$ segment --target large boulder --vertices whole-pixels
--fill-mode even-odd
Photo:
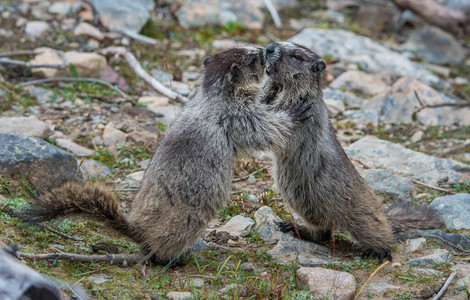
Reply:
[[[155,5],[155,1],[151,0],[94,0],[93,4],[97,11],[100,17],[100,22],[109,29],[114,30],[126,30],[134,32],[139,32],[141,29],[149,19],[151,13]]]
[[[397,52],[391,50],[379,43],[367,37],[358,35],[345,30],[332,29],[307,28],[289,40],[292,42],[297,43],[305,46],[322,56],[329,55],[346,63],[351,63],[359,65],[361,69],[366,72],[375,74],[380,73],[387,73],[413,77],[429,84],[435,84],[441,86],[447,86],[447,84],[438,77],[420,65],[413,62],[405,56]]]
[[[4,118],[0,118],[0,134],[3,133],[18,134],[36,137],[43,139],[47,138],[51,132],[50,126],[46,123],[37,119],[36,117],[6,117]]]
[[[451,195],[439,197],[433,200],[433,201],[430,205],[430,207],[434,208],[442,219],[448,228],[460,230],[461,229],[470,229],[470,194],[462,193],[461,194]]]
[[[13,134],[0,134],[0,174],[11,176],[20,176],[29,179],[32,184],[38,189],[42,190],[57,186],[68,180],[72,180],[77,177],[78,165],[73,155],[46,142],[37,138]]]
[[[447,176],[451,182],[458,182],[463,179],[470,176],[470,166],[453,160],[438,158],[419,152],[408,149],[401,145],[390,142],[373,137],[365,137],[348,146],[345,150],[349,157],[354,160],[357,160],[368,166],[385,169],[398,174],[404,174],[427,183],[435,184],[441,178]]]

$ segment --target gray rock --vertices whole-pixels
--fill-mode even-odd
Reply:
[[[229,220],[225,225],[220,228],[216,229],[216,236],[227,236],[232,239],[237,239],[244,236],[248,235],[249,231],[255,223],[251,218],[245,217],[241,215],[237,215]]]
[[[329,99],[325,99],[325,103],[327,106],[329,114],[333,117],[344,112],[345,110],[345,106],[343,102],[339,100]]]
[[[52,282],[44,277],[39,273],[0,248],[0,298],[5,300],[14,299],[31,299],[31,294],[38,296],[37,299],[43,299],[58,300],[62,299],[59,288]]]
[[[392,285],[387,282],[379,282],[377,283],[370,283],[367,289],[366,290],[370,291],[374,291],[378,293],[382,293],[388,290],[399,289],[401,288],[398,286]]]
[[[375,193],[384,195],[391,198],[393,200],[406,200],[410,196],[414,189],[414,186],[410,179],[397,175],[391,173],[385,170],[381,169],[368,169],[361,172],[362,177],[364,178]]]
[[[402,50],[413,52],[418,57],[429,63],[438,64],[446,64],[457,65],[461,63],[465,56],[465,51],[458,41],[450,34],[436,27],[430,26],[414,30],[410,34],[405,44],[402,45]]]
[[[191,295],[193,294],[189,292],[171,292],[167,293],[166,297],[173,300],[181,300],[190,299],[194,296]]]
[[[448,250],[444,249],[434,249],[430,255],[428,255],[414,259],[409,260],[406,264],[413,265],[418,265],[428,267],[433,267],[437,264],[440,264],[449,263],[453,261],[453,256]]]
[[[355,123],[362,124],[372,123],[374,126],[378,126],[379,120],[379,114],[376,110],[372,109],[362,109],[360,110],[350,110],[346,111],[343,113],[346,118],[351,121]]]
[[[92,275],[86,278],[87,280],[96,284],[100,284],[104,283],[113,279],[114,278],[108,275],[102,274],[94,274],[96,275]]]
[[[353,93],[348,92],[344,92],[342,91],[329,88],[327,88],[323,90],[323,94],[325,101],[330,100],[335,100],[343,102],[345,104],[350,107],[360,107],[362,100],[354,95]]]
[[[411,61],[407,57],[389,49],[377,42],[367,37],[357,35],[348,31],[337,29],[329,29],[307,28],[289,40],[303,45],[323,56],[330,55],[347,63],[358,64],[362,70],[372,74],[383,73],[387,73],[398,74],[404,76],[410,76],[418,79],[430,84],[442,85],[443,86],[448,85],[438,77],[418,64]]]
[[[426,248],[427,244],[426,239],[424,238],[419,238],[415,239],[407,240],[406,244],[407,246],[406,252],[409,253],[419,252],[424,250]]]
[[[51,132],[50,127],[47,123],[39,120],[35,117],[7,117],[5,118],[0,118],[0,133],[20,134],[34,137],[38,137],[44,139],[48,137]]]
[[[429,276],[441,276],[445,273],[435,270],[415,267],[410,270],[410,273],[414,275]]]
[[[422,140],[424,136],[425,133],[423,131],[419,130],[415,132],[410,138],[411,142],[416,143]]]
[[[94,160],[85,159],[82,163],[80,167],[80,169],[83,175],[86,179],[97,178],[104,178],[112,175],[112,172],[109,167],[108,167],[102,163]]]
[[[270,207],[264,206],[254,213],[258,231],[263,239],[269,244],[276,244],[272,249],[267,251],[280,263],[285,264],[298,263],[302,265],[311,266],[318,266],[329,262],[330,261],[327,256],[329,253],[328,249],[322,246],[309,242],[298,239],[290,235],[280,232],[274,222],[282,221],[273,211]],[[319,254],[324,252],[324,255]]]
[[[245,290],[243,286],[244,285],[238,284],[231,284],[219,290],[219,294],[226,294],[232,292],[236,292],[234,293],[239,294],[241,293]]]
[[[104,39],[104,34],[97,28],[90,24],[83,22],[82,22],[73,30],[74,35],[80,36],[81,35],[93,38],[94,39],[100,41]]]
[[[93,155],[94,151],[92,150],[79,145],[67,139],[59,138],[56,141],[58,146],[71,152],[76,156],[83,157],[85,157]]]
[[[180,25],[186,28],[195,27],[203,25],[226,25],[227,20],[229,19],[245,25],[248,29],[261,29],[263,25],[264,15],[262,9],[264,4],[260,1],[236,0],[221,1],[215,0],[194,0],[192,1],[185,1],[181,8],[179,9],[177,14]]]
[[[354,92],[358,92],[366,96],[371,96],[388,92],[390,88],[380,79],[375,76],[361,71],[351,70],[343,73],[330,84],[330,87],[337,89],[344,89],[348,91]]]
[[[50,27],[48,23],[43,21],[30,21],[26,24],[25,28],[25,32],[29,37],[36,38],[40,36],[50,29]]]
[[[64,15],[62,16],[69,14],[72,10],[72,5],[70,2],[66,2],[58,1],[57,2],[53,2],[48,8],[48,12],[52,14],[60,15]]]
[[[148,20],[153,9],[156,3],[152,0],[94,0],[93,3],[100,17],[100,20],[103,25],[112,30],[127,30],[138,33]]]
[[[27,177],[35,187],[43,189],[51,188],[59,185],[66,180],[71,180],[76,178],[78,167],[77,163],[73,155],[46,142],[40,139],[21,135],[9,134],[0,134],[0,173],[5,175],[12,176],[19,175],[26,178]]]
[[[434,208],[438,213],[444,222],[447,227],[458,230],[463,229],[470,229],[470,194],[463,193],[461,194],[443,196],[435,199],[430,205],[430,207]]]
[[[51,90],[40,87],[30,86],[25,87],[26,92],[27,90],[40,104],[44,104],[54,99],[55,96],[53,91]]]
[[[189,288],[193,287],[195,288],[199,288],[203,287],[205,282],[204,279],[200,278],[192,278],[188,281],[186,281],[186,283]]]
[[[255,264],[251,262],[245,262],[240,265],[240,269],[243,271],[245,271],[252,272],[257,270],[257,268],[256,264]]]
[[[163,117],[156,118],[156,120],[168,126],[169,125],[176,119],[176,117],[181,110],[181,105],[177,104],[169,104],[166,106],[162,107],[158,107],[148,108],[156,114],[163,115]]]
[[[425,125],[432,125],[451,126],[457,123],[466,126],[470,125],[470,118],[467,117],[470,115],[470,108],[466,107],[448,107],[426,108],[415,113],[421,106],[420,102],[416,96],[418,94],[422,102],[426,105],[432,105],[453,102],[460,102],[460,100],[451,98],[437,91],[420,81],[409,77],[402,77],[393,84],[391,93],[377,96],[363,101],[361,107],[364,110],[376,110],[379,114],[380,120],[385,123],[414,123],[414,116],[421,123]]]
[[[144,171],[138,171],[133,173],[132,173],[126,176],[126,179],[133,181],[139,182],[142,181],[144,175]]]
[[[463,234],[453,233],[447,233],[440,230],[420,230],[416,231],[406,232],[397,236],[396,239],[399,241],[403,241],[408,239],[424,237],[428,240],[434,240],[440,243],[442,247],[443,247],[451,251],[461,251],[461,249],[470,250],[470,239]]]
[[[356,281],[353,275],[343,272],[317,267],[313,268],[307,267],[302,267],[297,270],[297,277],[302,288],[306,289],[311,293],[315,299],[325,299],[348,300],[352,298],[356,290]]]
[[[438,2],[444,5],[453,10],[460,11],[470,11],[470,2],[466,0],[438,0]]]
[[[395,173],[408,175],[424,182],[434,184],[442,177],[447,176],[451,182],[458,182],[470,173],[470,166],[451,160],[433,157],[426,154],[408,149],[401,145],[393,143],[373,137],[365,137],[345,148],[346,152],[351,159],[360,161],[364,164],[372,167],[385,169]]]

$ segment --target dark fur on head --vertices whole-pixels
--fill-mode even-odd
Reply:
[[[239,88],[248,87],[254,84],[258,84],[263,76],[265,65],[264,49],[257,47],[246,47],[244,48],[235,48],[227,50],[206,58],[203,63],[203,68],[202,75],[204,79],[202,83],[205,94],[210,94],[214,92],[220,93],[220,89],[213,87],[224,86],[224,93],[231,94],[235,88]]]

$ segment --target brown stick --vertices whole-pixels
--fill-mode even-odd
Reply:
[[[357,299],[359,295],[372,278],[372,277],[376,275],[379,270],[380,270],[390,262],[390,261],[387,260],[379,266],[377,268],[368,278],[366,281],[357,292],[354,297],[353,299]]]
[[[469,17],[464,14],[464,12],[452,10],[445,6],[438,3],[434,0],[392,0],[399,9],[404,10],[409,10],[419,16],[428,23],[439,27],[444,30],[455,34],[459,36],[468,36],[470,33]]]
[[[413,179],[411,181],[416,184],[420,185],[424,187],[439,191],[444,192],[450,194],[456,194],[455,192],[451,190],[438,187],[429,185],[423,182]]]
[[[42,53],[34,50],[18,50],[20,51],[6,52],[0,53],[0,63],[25,66],[31,68],[38,68],[42,67],[47,68],[64,69],[69,66],[68,62],[63,51],[59,50],[55,50],[63,60],[63,64],[59,65],[55,64],[34,64],[27,62],[5,58],[4,57],[18,56],[25,55],[36,55]]]
[[[109,47],[100,51],[100,54],[107,56],[120,56],[124,57],[129,65],[139,77],[140,77],[150,85],[158,92],[166,96],[175,101],[182,103],[186,103],[189,99],[168,88],[161,83],[145,71],[142,66],[138,61],[136,57],[126,48],[122,47]]]
[[[18,84],[17,86],[35,85],[38,84],[53,82],[57,82],[61,81],[66,82],[88,82],[97,83],[106,86],[119,94],[124,98],[128,98],[128,95],[119,89],[120,88],[115,87],[108,82],[99,79],[93,78],[76,78],[62,77],[58,77],[56,78],[50,78],[31,81],[23,82]]]
[[[17,256],[23,258],[34,260],[66,260],[86,262],[108,262],[111,264],[132,265],[138,263],[145,255],[139,254],[117,254],[95,255],[87,255],[68,253],[60,253],[38,254],[34,254],[19,252],[17,252]]]

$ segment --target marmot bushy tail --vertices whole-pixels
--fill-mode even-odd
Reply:
[[[154,254],[153,261],[163,264],[167,263],[185,254],[203,233],[211,219],[214,218],[229,197],[233,169],[239,153],[251,150],[272,149],[276,152],[283,147],[293,129],[304,119],[305,108],[298,105],[294,105],[285,110],[278,111],[268,110],[268,106],[259,103],[260,82],[264,74],[265,60],[264,49],[255,47],[240,47],[221,52],[205,59],[201,75],[201,84],[196,91],[195,95],[184,107],[156,149],[145,172],[141,187],[132,202],[129,213],[124,216],[118,209],[118,201],[114,195],[104,189],[88,184],[82,187],[75,184],[69,184],[45,194],[36,204],[37,210],[27,212],[35,221],[48,220],[66,214],[84,212],[105,219],[114,227],[123,232],[139,243],[144,252]]]
[[[317,241],[331,235],[331,228],[341,228],[349,232],[354,239],[358,241],[365,250],[364,255],[391,259],[390,250],[394,242],[393,232],[414,229],[439,228],[443,224],[430,209],[408,207],[404,204],[390,207],[387,216],[383,210],[381,200],[374,193],[352,164],[337,139],[333,128],[329,120],[327,107],[323,99],[322,88],[324,83],[326,63],[317,54],[302,46],[288,42],[269,44],[266,50],[268,63],[267,72],[270,79],[266,81],[263,87],[263,102],[280,109],[295,102],[306,102],[312,105],[310,112],[313,116],[307,121],[296,128],[283,149],[275,154],[275,177],[282,199],[307,222],[309,228],[301,230]],[[292,230],[292,225],[287,223],[281,223],[281,231]]]
[[[34,207],[22,213],[22,217],[30,223],[34,224],[59,218],[82,213],[90,215],[100,220],[104,220],[115,229],[127,235],[137,242],[141,242],[134,233],[131,226],[119,208],[120,201],[116,194],[101,184],[93,182],[87,182],[83,185],[77,182],[69,181],[57,188],[48,191],[36,198],[33,203]]]

